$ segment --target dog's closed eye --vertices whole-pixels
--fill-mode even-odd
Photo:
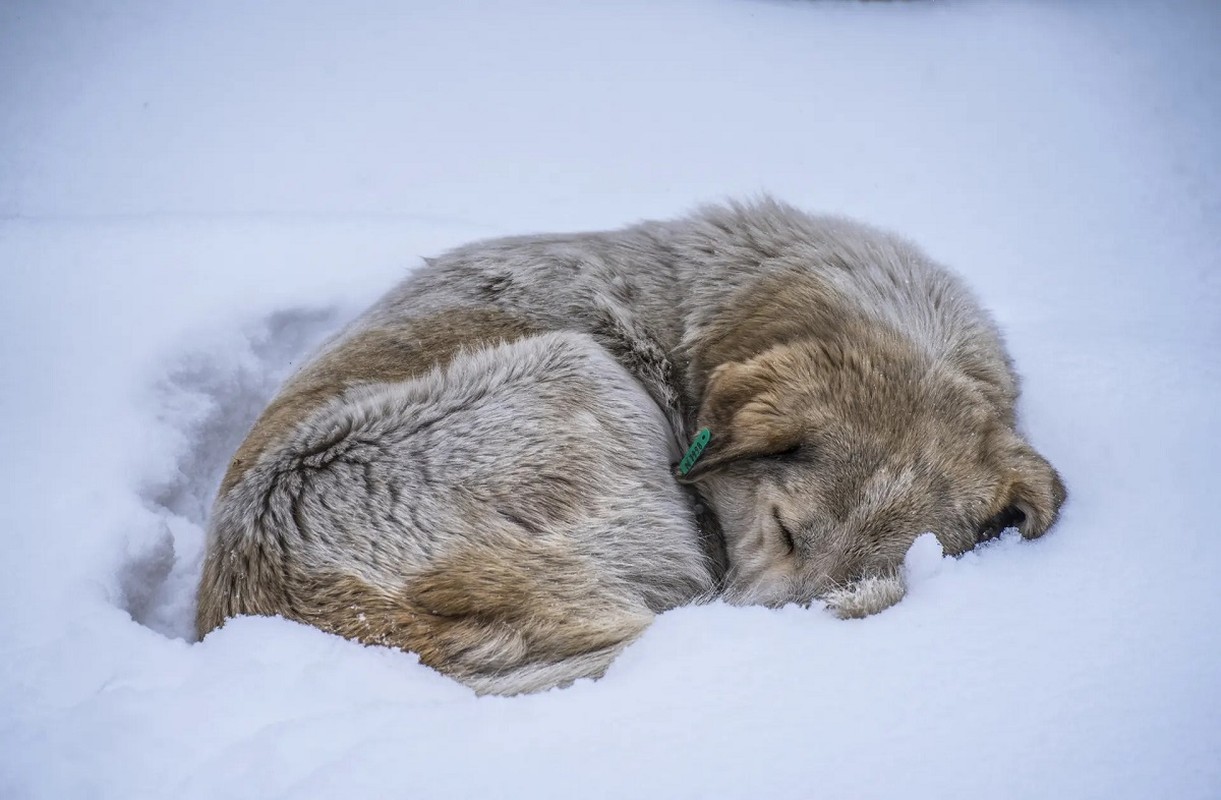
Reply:
[[[977,543],[997,538],[1005,529],[1017,527],[1025,520],[1026,516],[1019,508],[1011,505],[987,520],[978,527],[976,534]]]
[[[762,453],[755,456],[755,461],[789,462],[806,460],[812,451],[808,445],[799,441],[780,449]]]
[[[773,517],[782,536],[787,549],[788,554],[794,553],[796,549],[796,543],[793,535],[789,528],[784,523],[780,516],[778,509],[773,508]]]

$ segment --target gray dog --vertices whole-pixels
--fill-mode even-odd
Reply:
[[[620,231],[503,239],[466,246],[428,263],[363,315],[290,380],[260,418],[232,461],[213,510],[196,620],[201,636],[237,614],[283,615],[362,642],[400,647],[481,692],[525,693],[596,675],[663,610],[720,595],[735,603],[825,603],[841,617],[869,615],[901,600],[903,555],[917,535],[932,530],[949,553],[960,553],[1014,525],[1030,539],[1052,526],[1066,493],[1057,473],[1015,432],[1016,379],[995,326],[962,283],[901,239],[843,219],[815,217],[767,199],[756,204],[711,207],[677,221],[643,223]]]

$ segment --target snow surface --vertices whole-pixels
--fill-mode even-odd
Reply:
[[[0,2],[0,493],[0,798],[559,797],[1221,798],[1221,538],[1216,532],[1221,379],[1221,3],[880,3],[623,0],[614,3],[510,2],[47,2]],[[283,620],[245,618],[196,643],[189,626],[205,516],[222,464],[263,402],[302,353],[430,253],[489,234],[604,227],[681,213],[699,202],[766,191],[808,209],[848,214],[904,233],[965,274],[1000,319],[1025,380],[1024,422],[1031,439],[1064,474],[1073,496],[1053,534],[1031,544],[1010,536],[954,561],[923,538],[908,558],[913,587],[905,602],[871,619],[841,623],[820,609],[692,607],[666,614],[599,681],[523,698],[479,698],[399,652],[360,646]]]

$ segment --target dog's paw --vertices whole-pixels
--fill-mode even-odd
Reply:
[[[862,618],[882,611],[899,602],[906,594],[906,584],[901,574],[880,576],[868,576],[847,586],[831,590],[823,598],[827,608],[840,619],[849,619]]]

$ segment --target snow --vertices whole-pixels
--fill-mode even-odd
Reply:
[[[432,3],[16,2],[0,4],[0,428],[3,579],[0,583],[0,798],[533,797],[770,797],[1213,798],[1221,796],[1221,538],[1214,533],[1221,417],[1221,7],[1214,3],[879,3],[650,0],[579,4],[528,0]],[[765,190],[810,210],[847,214],[904,233],[962,272],[1000,319],[1024,379],[1024,430],[1065,476],[1072,495],[1059,527],[1037,543],[1009,536],[956,560],[922,538],[909,556],[910,596],[875,618],[841,622],[820,609],[692,607],[665,614],[599,681],[525,698],[480,698],[396,651],[364,647],[279,619],[239,619],[198,643],[189,627],[205,516],[223,462],[278,381],[306,351],[427,255],[471,239],[506,233],[608,227]]]

